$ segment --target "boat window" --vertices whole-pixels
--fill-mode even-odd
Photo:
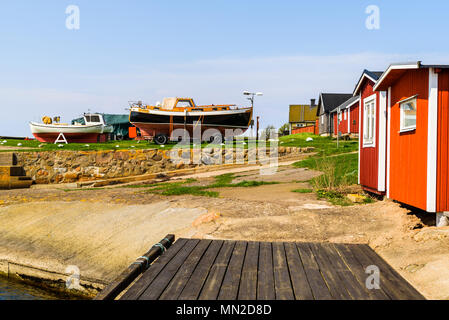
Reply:
[[[97,114],[97,116],[91,116],[91,122],[99,123],[100,122],[100,118]]]
[[[181,108],[189,108],[193,107],[190,101],[191,100],[179,100],[176,106],[176,107]]]
[[[91,122],[91,117],[86,115],[85,117],[86,121],[87,122]]]

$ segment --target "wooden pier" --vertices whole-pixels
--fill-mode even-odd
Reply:
[[[367,245],[318,243],[266,242],[256,242],[186,239],[179,239],[165,252],[133,283],[120,296],[120,300],[298,300],[384,300],[423,299],[425,298]],[[379,269],[380,289],[367,289],[366,282],[371,273],[366,271],[369,266],[375,266]]]

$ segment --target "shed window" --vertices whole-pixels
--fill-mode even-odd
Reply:
[[[347,110],[342,111],[344,112],[344,120],[347,120]]]
[[[374,146],[375,128],[375,116],[376,111],[375,107],[376,103],[375,99],[371,99],[364,102],[364,107],[363,130],[363,145],[368,147],[370,146]]]
[[[412,98],[400,103],[400,131],[410,131],[416,129],[416,124],[417,104],[417,100],[416,98]]]

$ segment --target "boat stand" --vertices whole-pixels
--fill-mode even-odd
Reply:
[[[65,142],[63,143],[68,144],[67,140],[64,135],[63,133],[60,133],[58,137],[55,141],[54,144]]]

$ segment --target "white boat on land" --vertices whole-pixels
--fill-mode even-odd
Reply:
[[[95,143],[100,141],[100,135],[111,133],[113,131],[113,127],[105,124],[102,114],[85,114],[84,117],[85,124],[77,123],[73,124],[59,123],[59,117],[55,117],[53,120],[48,117],[43,117],[43,123],[30,122],[30,128],[33,135],[38,141],[52,143],[62,134],[63,134],[67,141],[73,143]]]

